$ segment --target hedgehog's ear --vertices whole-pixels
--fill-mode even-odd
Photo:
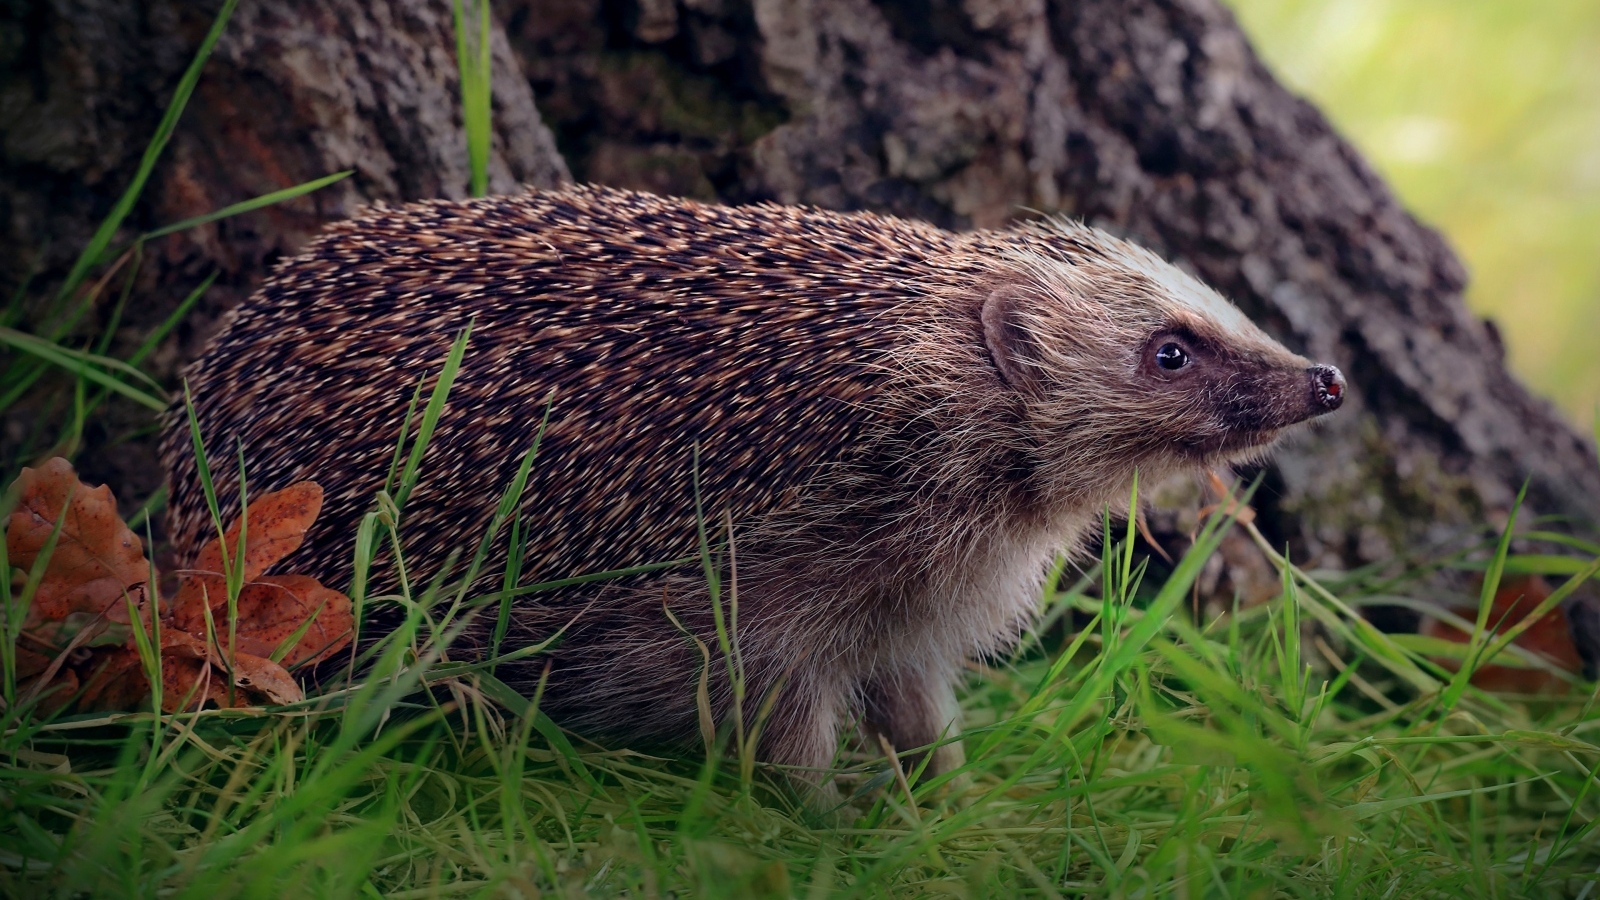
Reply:
[[[1033,380],[1026,364],[1028,336],[1018,321],[1021,306],[1027,302],[1027,295],[1019,285],[1004,285],[990,292],[980,311],[985,344],[1003,382],[1015,389],[1024,390]]]

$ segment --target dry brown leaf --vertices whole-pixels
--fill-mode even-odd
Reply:
[[[126,591],[142,602],[149,569],[139,538],[122,522],[109,486],[91,489],[79,481],[71,464],[58,456],[36,469],[25,467],[17,482],[20,501],[11,515],[6,535],[8,556],[13,565],[30,568],[48,541],[64,507],[67,511],[57,542],[33,599],[34,606],[45,619],[61,619],[75,612],[86,612],[126,624],[129,620],[123,598]]]
[[[203,545],[183,579],[175,605],[175,618],[180,627],[193,631],[203,628],[204,617],[203,606],[208,601],[214,612],[226,602],[226,584],[223,578],[223,546],[232,554],[237,552],[241,522],[247,524],[243,557],[243,583],[256,582],[267,569],[300,546],[306,532],[320,512],[323,490],[314,482],[306,481],[292,485],[282,490],[263,494],[249,504],[243,518],[226,531],[221,541],[214,538]]]
[[[324,492],[316,483],[307,481],[294,484],[282,490],[263,494],[248,504],[243,522],[248,524],[244,554],[244,581],[254,581],[275,563],[299,547],[307,530],[319,514]],[[214,538],[202,547],[190,567],[196,570],[219,574],[223,572],[221,542]],[[241,521],[236,521],[226,532],[223,539],[230,553],[237,549]]]
[[[185,709],[199,709],[209,700],[215,700],[219,706],[226,706],[226,691],[218,692],[214,690],[219,680],[211,677],[210,649],[204,640],[188,633],[176,630],[167,630],[162,633],[160,642],[162,697],[163,710],[170,713]]]
[[[323,586],[309,575],[268,576],[241,591],[238,606],[240,651],[268,658],[309,619],[315,618],[296,644],[282,659],[285,667],[323,661],[348,646],[353,630],[352,604],[346,595]]]
[[[151,692],[142,661],[137,651],[125,648],[106,648],[96,653],[84,670],[89,673],[84,692],[77,705],[81,711],[117,711],[137,709]]]
[[[234,684],[250,695],[256,695],[276,705],[295,702],[305,698],[299,685],[284,667],[266,658],[242,652],[237,654],[234,664]],[[236,698],[236,706],[243,706],[242,698]]]
[[[160,651],[163,659],[170,657],[209,660],[214,653],[203,638],[181,631],[168,629],[161,634]]]
[[[227,587],[223,577],[193,572],[182,576],[178,593],[172,604],[171,623],[175,628],[192,633],[204,633],[207,627],[206,616],[208,606],[212,611],[213,626],[225,628],[225,615]]]
[[[1254,522],[1257,513],[1252,507],[1238,502],[1236,498],[1230,497],[1229,488],[1214,471],[1207,472],[1209,485],[1219,498],[1220,502],[1204,506],[1197,512],[1202,521],[1220,510],[1223,515],[1233,515],[1239,525],[1248,525]]]
[[[287,666],[320,661],[349,646],[353,625],[350,599],[304,575],[263,577],[263,571],[299,547],[320,510],[323,492],[315,483],[305,482],[256,498],[242,520],[248,527],[240,565],[245,584],[237,606],[235,645],[226,657],[219,643],[226,640],[226,584],[221,574],[223,546],[237,547],[240,523],[205,546],[181,582],[178,601],[161,613],[161,646],[163,710],[290,703],[304,698]],[[106,619],[130,623],[122,598],[127,592],[139,598],[147,630],[162,606],[144,602],[149,568],[140,542],[118,517],[110,489],[83,486],[69,463],[58,458],[36,469],[25,469],[16,486],[20,502],[9,523],[6,538],[11,562],[27,568],[35,563],[65,508],[64,523],[28,614],[29,639],[38,642],[48,636],[71,635],[66,646],[50,653],[16,647],[21,688],[45,695],[44,710],[60,709],[84,688],[77,705],[83,710],[135,709],[149,696],[150,687],[143,663],[130,641],[121,647],[93,647],[93,638],[106,628]],[[282,665],[269,657],[304,625],[306,631],[285,653]],[[217,640],[207,640],[207,611],[220,634]],[[81,612],[101,617],[82,622]],[[86,655],[87,661],[63,665]]]
[[[73,701],[79,689],[79,680],[73,669],[67,668],[54,675],[48,672],[25,679],[20,679],[17,683],[18,695],[25,698],[31,696],[38,687],[39,699],[37,709],[40,715],[47,716],[61,709]],[[48,675],[52,677],[42,688],[38,683]]]
[[[185,709],[198,709],[208,701],[221,708],[230,707],[227,685],[227,661],[215,646],[194,635],[175,631],[162,635],[163,676],[163,707],[169,712],[175,711],[186,696],[191,698]],[[304,699],[303,690],[283,666],[264,657],[240,651],[233,657],[234,687],[231,707],[240,708],[266,703],[281,704]]]
[[[169,657],[164,654],[162,670],[162,707],[164,712],[171,713],[204,708],[208,702],[219,708],[226,708],[229,704],[224,680],[208,662],[202,659],[175,656]]]
[[[51,656],[24,648],[19,646],[15,648],[15,676],[19,679],[28,678],[42,673],[49,667],[52,660]]]
[[[1582,661],[1577,652],[1565,611],[1558,606],[1542,617],[1513,641],[1516,645],[1535,652],[1566,671],[1576,674],[1583,671]],[[1495,592],[1488,620],[1490,632],[1498,634],[1516,625],[1550,595],[1551,587],[1545,579],[1536,575],[1506,577]],[[1569,687],[1566,681],[1544,670],[1490,664],[1481,666],[1474,671],[1470,680],[1472,684],[1490,690],[1525,694],[1565,692]],[[1419,631],[1424,635],[1460,643],[1469,642],[1470,635],[1435,618],[1424,618]],[[1476,607],[1459,607],[1451,611],[1470,622],[1476,620]],[[1438,658],[1436,662],[1453,671],[1461,666],[1458,660]]]
[[[219,708],[228,708],[229,701],[225,677],[213,666],[211,649],[204,640],[184,632],[170,631],[162,633],[161,646],[162,668],[162,706],[164,711],[170,713],[204,708],[208,702]]]

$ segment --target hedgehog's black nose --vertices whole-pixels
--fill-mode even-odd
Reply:
[[[1314,403],[1324,412],[1331,412],[1338,409],[1343,403],[1346,386],[1344,377],[1338,368],[1330,365],[1315,365],[1307,370],[1311,378]]]

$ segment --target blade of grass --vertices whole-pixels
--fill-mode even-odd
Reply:
[[[1480,654],[1476,658],[1483,662],[1491,661],[1518,637],[1553,611],[1588,580],[1600,574],[1600,556],[1582,569],[1576,572],[1564,583],[1543,600],[1514,625],[1506,629],[1485,644]]]
[[[443,619],[447,623],[457,614],[465,602],[467,593],[476,582],[482,567],[491,552],[493,544],[507,524],[520,509],[533,462],[536,457],[550,413],[551,404],[547,402],[544,416],[537,429],[531,446],[525,451],[511,480],[499,499],[496,509],[462,578],[460,587],[449,611]]]
[[[73,350],[43,339],[7,328],[0,328],[0,343],[42,359],[158,412],[164,412],[169,404],[165,400],[138,389],[100,370],[97,366],[131,374],[160,390],[153,380],[134,367],[118,360],[83,351]]]
[[[40,273],[41,262],[48,258],[50,243],[47,235],[42,245],[9,298],[5,309],[0,312],[0,326],[13,326],[20,320],[27,297],[34,281]]]
[[[487,166],[490,153],[491,131],[492,68],[491,61],[491,20],[488,0],[452,0],[463,122],[467,144],[469,167],[469,191],[472,196],[484,196],[487,192]]]
[[[1576,557],[1546,554],[1508,554],[1503,560],[1499,560],[1502,574],[1521,575],[1570,575],[1587,567],[1587,561]],[[1483,561],[1470,561],[1459,563],[1452,567],[1472,571],[1487,571],[1497,560]],[[1588,542],[1573,542],[1574,549],[1582,549]],[[1596,547],[1592,554],[1600,556],[1600,547]]]
[[[142,245],[135,245],[131,250],[131,262],[111,314],[93,351],[96,355],[106,355],[110,344],[115,335],[136,280],[142,268],[143,258]]]
[[[0,409],[8,408],[22,396],[49,369],[36,357],[29,357],[19,364],[0,370],[0,386],[7,386],[4,396],[0,401]],[[117,257],[91,288],[83,292],[77,305],[70,315],[62,317],[74,321],[95,302],[116,274],[134,255],[131,250]],[[65,331],[51,334],[46,342],[53,345],[59,343],[65,335]]]
[[[90,269],[101,259],[117,230],[132,210],[173,133],[180,117],[198,82],[202,70],[237,5],[237,0],[224,0],[222,7],[180,80],[151,140],[147,145],[132,180],[76,260],[58,294],[58,299],[65,300],[73,296]],[[76,323],[76,313],[52,336],[58,339]]]
[[[147,523],[150,517],[164,508],[168,499],[168,487],[164,483],[154,491],[135,511],[129,518],[126,524],[131,529],[136,529]],[[153,546],[147,542],[146,547]]]
[[[15,607],[8,606],[8,613],[15,613],[15,625],[8,621],[8,631],[14,627],[18,635],[34,598],[48,570],[49,564],[61,537],[76,489],[74,485],[66,494],[60,511],[50,533],[35,559],[28,573]],[[6,686],[15,692],[15,671],[13,667],[9,672],[10,677]],[[59,656],[46,672],[45,677],[51,676],[61,661]],[[9,706],[18,700],[14,693],[5,697]],[[15,638],[8,634],[12,654],[15,654]],[[43,680],[31,690],[31,695],[37,695]],[[12,574],[8,568],[3,574],[8,581]],[[14,657],[9,663],[14,667],[15,661]]]
[[[394,496],[395,506],[402,510],[419,478],[422,459],[443,412],[449,392],[460,369],[472,328],[470,320],[453,342],[420,422],[418,434],[400,477]]]
[[[601,787],[565,734],[533,701],[525,697],[492,674],[481,673],[476,676],[487,695],[492,699],[521,716],[532,718],[532,726],[550,743],[578,776],[591,786],[597,789]]]
[[[1479,607],[1474,629],[1468,640],[1469,651],[1467,658],[1450,679],[1440,697],[1439,706],[1444,715],[1453,710],[1470,683],[1471,677],[1482,662],[1481,652],[1489,641],[1487,627],[1496,593],[1499,588],[1519,512],[1525,499],[1528,483],[1524,483],[1511,507],[1506,524],[1488,565],[1481,589]]]
[[[213,270],[197,287],[193,289],[165,320],[144,339],[128,360],[129,365],[138,366],[188,313],[215,281],[219,274],[219,270]]]
[[[347,169],[234,204],[197,216],[182,220],[141,234],[136,241],[140,243],[294,199],[341,181],[353,174],[354,169]]]
[[[513,591],[518,587],[521,579],[523,557],[526,551],[526,543],[522,530],[522,519],[519,511],[512,519],[508,540],[508,555],[502,582],[502,597],[497,608],[496,620],[490,643],[490,657],[497,660],[500,655],[502,643],[509,629]]]

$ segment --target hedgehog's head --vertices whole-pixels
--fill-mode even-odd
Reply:
[[[1087,475],[1102,489],[1121,483],[1136,466],[1149,475],[1242,460],[1262,453],[1286,428],[1340,408],[1345,395],[1345,381],[1337,367],[1316,364],[1284,348],[1208,287],[1143,249],[1081,226],[1055,225],[1013,233],[1012,266],[986,288],[980,315],[985,344],[1000,382],[1023,399],[1024,424],[1047,476],[1063,488],[1084,487]]]

